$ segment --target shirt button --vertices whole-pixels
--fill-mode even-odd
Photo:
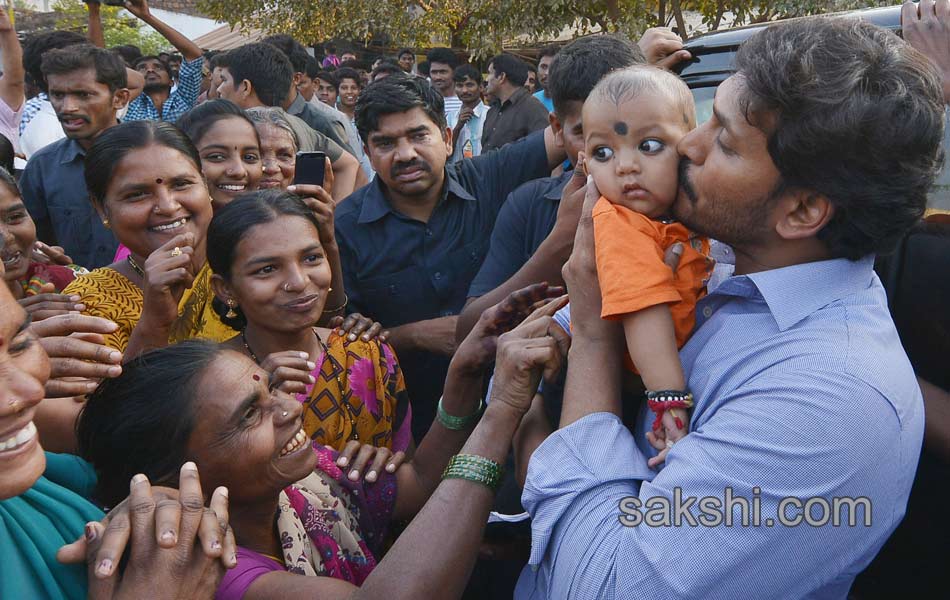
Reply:
[[[433,233],[431,229],[427,228],[426,227],[425,234],[428,237],[432,237]]]
[[[704,316],[704,317],[709,318],[713,315],[713,311],[712,307],[708,306],[707,306],[705,307],[704,307],[702,312]]]
[[[441,272],[435,272],[433,276],[434,279],[438,281],[439,280],[443,277],[442,276]]]

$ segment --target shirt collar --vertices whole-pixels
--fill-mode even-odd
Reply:
[[[748,287],[746,282],[751,281],[767,305],[780,330],[785,331],[816,311],[832,303],[869,287],[873,277],[874,255],[868,255],[856,261],[837,259],[807,263],[730,278],[716,289],[716,294],[748,296],[742,289]]]
[[[557,178],[555,184],[545,193],[543,197],[550,200],[559,202],[561,199],[563,190],[573,175],[573,171],[571,170],[565,172]]]
[[[380,177],[376,176],[366,189],[358,221],[361,224],[377,221],[390,213],[394,212],[385,194],[385,186]],[[450,194],[463,200],[472,201],[477,201],[456,179],[450,169],[445,170],[445,183],[439,204],[443,203]]]
[[[67,164],[73,162],[78,157],[85,158],[85,151],[76,140],[68,138],[64,138],[64,143],[61,154],[60,164]]]
[[[306,102],[300,93],[296,93],[296,97],[289,107],[287,108],[287,112],[293,115],[298,115],[304,111],[304,106]]]
[[[522,86],[517,89],[509,98],[509,99],[502,104],[503,107],[506,106],[517,104],[527,96],[529,95],[528,89]]]

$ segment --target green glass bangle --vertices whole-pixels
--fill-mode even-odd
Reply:
[[[494,491],[499,487],[504,473],[504,467],[499,463],[481,456],[468,454],[460,454],[452,457],[443,473],[442,479],[462,479],[482,484]]]
[[[473,423],[479,419],[483,412],[485,407],[484,402],[480,400],[479,407],[472,414],[463,417],[459,417],[448,414],[443,407],[442,398],[440,398],[437,409],[437,421],[447,429],[455,431],[467,429]]]

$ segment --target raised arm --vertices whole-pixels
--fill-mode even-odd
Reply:
[[[105,48],[105,43],[103,25],[101,19],[101,6],[99,0],[86,1],[86,6],[88,14],[88,29],[87,36],[93,45],[100,48]]]
[[[126,0],[125,8],[131,13],[153,28],[178,50],[187,62],[201,57],[203,53],[199,47],[182,34],[153,15],[150,11],[147,0]]]
[[[2,61],[3,75],[0,79],[0,98],[5,102],[12,112],[16,112],[24,103],[25,75],[22,58],[22,50],[14,27],[10,20],[6,6],[0,12],[0,52],[2,52]]]

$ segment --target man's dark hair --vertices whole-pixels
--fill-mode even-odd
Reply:
[[[44,54],[50,50],[62,48],[78,44],[88,44],[88,39],[78,33],[70,31],[52,31],[31,36],[23,43],[23,66],[25,71],[27,83],[35,86],[45,93],[48,89],[41,67]]]
[[[527,80],[528,72],[528,65],[521,59],[511,54],[503,53],[493,57],[489,62],[494,71],[495,75],[498,76],[503,73],[506,75],[508,82],[515,86],[523,86]]]
[[[213,71],[215,68],[224,67],[228,67],[228,52],[219,52],[210,58],[209,63],[209,69]]]
[[[539,52],[538,59],[551,56],[552,57],[556,55],[560,49],[560,45],[553,44],[542,47]]]
[[[144,55],[140,57],[133,63],[132,68],[137,70],[140,64],[146,61],[150,60],[154,60],[160,63],[167,73],[171,73],[169,65],[167,61],[163,60],[159,56],[155,55]]]
[[[285,34],[278,34],[264,38],[262,42],[271,44],[277,48],[289,58],[293,67],[295,73],[306,73],[307,59],[311,58],[305,47],[294,39],[292,36]]]
[[[753,36],[740,47],[735,65],[744,85],[739,102],[748,122],[767,134],[769,154],[781,174],[778,189],[813,191],[828,198],[834,208],[832,219],[816,236],[826,245],[832,257],[855,260],[868,254],[891,251],[903,235],[924,215],[927,194],[942,164],[941,143],[944,125],[944,108],[941,79],[930,61],[892,33],[862,20],[813,18],[772,26]]]
[[[404,49],[400,49],[396,56],[397,56],[397,59],[401,59],[403,55],[408,54],[415,58],[415,53],[412,49],[406,48],[402,48]]]
[[[614,35],[596,35],[579,38],[561,49],[557,54],[551,65],[546,86],[546,94],[552,99],[556,114],[563,120],[572,102],[584,102],[597,83],[611,71],[646,62],[644,55],[637,45],[622,37]]]
[[[405,73],[399,65],[388,62],[382,62],[371,72],[371,80],[375,80],[376,76],[380,74],[394,75],[399,74],[403,74]]]
[[[321,68],[318,62],[314,57],[308,56],[305,67],[305,75],[311,79],[315,79],[320,71]]]
[[[360,94],[355,107],[355,117],[357,129],[364,142],[368,144],[370,134],[378,129],[381,116],[406,112],[419,107],[438,126],[440,133],[447,127],[444,111],[444,101],[442,95],[423,79],[403,74],[397,74],[369,84]]]
[[[98,83],[107,85],[112,93],[119,89],[127,87],[127,75],[125,63],[118,55],[110,51],[87,44],[78,44],[73,46],[48,51],[43,57],[41,67],[44,77],[51,75],[62,75],[80,70],[94,69]]]
[[[327,43],[325,44],[324,45],[324,50],[329,54],[333,54],[336,52],[336,48],[335,44],[331,43]]]
[[[361,61],[357,59],[349,59],[351,60],[343,61],[340,65],[338,71],[343,69],[360,70],[369,72],[371,69],[371,65],[367,64],[365,61]]]
[[[453,51],[448,48],[439,47],[431,49],[426,55],[426,58],[430,64],[435,63],[440,63],[449,65],[453,69],[459,64],[459,60]]]
[[[358,86],[362,87],[363,83],[359,73],[355,69],[347,67],[341,67],[334,72],[337,82],[337,87],[342,84],[344,79],[351,79],[355,81]]]
[[[418,74],[424,77],[428,77],[429,75],[431,63],[427,60],[423,60],[417,64],[417,70]]]
[[[336,72],[332,72],[328,70],[322,70],[315,74],[315,79],[319,79],[331,84],[335,88],[339,89],[339,79]]]
[[[470,78],[477,83],[481,85],[482,77],[480,72],[472,65],[468,63],[464,63],[456,68],[454,71],[453,78],[454,82],[458,83],[462,83],[466,78]]]
[[[235,84],[238,84],[244,80],[250,81],[259,100],[267,106],[281,106],[286,99],[293,80],[293,66],[289,58],[276,47],[268,43],[260,42],[242,46],[229,51],[226,65]]]
[[[140,48],[137,46],[129,44],[130,45],[121,45],[110,48],[111,51],[116,53],[123,59],[127,66],[132,67],[143,54]]]

